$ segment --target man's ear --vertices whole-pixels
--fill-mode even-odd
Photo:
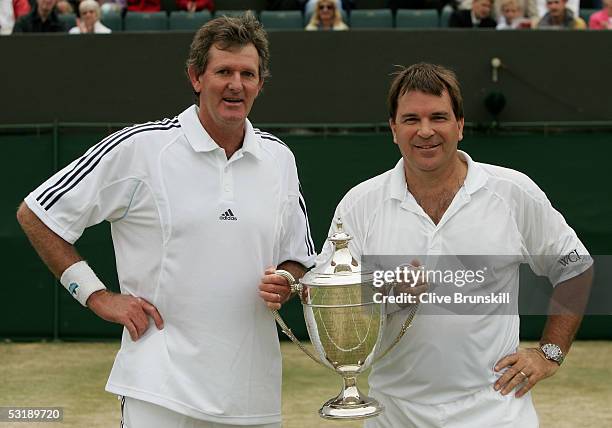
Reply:
[[[459,133],[458,137],[458,141],[462,141],[463,137],[464,122],[464,118],[461,118],[458,122],[458,129]]]
[[[393,141],[395,144],[399,144],[397,143],[396,134],[396,124],[394,119],[390,117],[389,121],[389,125],[391,129],[393,136]]]
[[[193,66],[189,66],[187,71],[190,81],[195,92],[201,92],[202,88],[202,86],[199,80],[200,75],[198,75]]]
[[[260,80],[258,84],[258,88],[257,97],[260,94],[263,88],[264,84],[264,80],[260,78]]]

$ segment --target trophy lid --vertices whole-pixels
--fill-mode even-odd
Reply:
[[[352,237],[343,230],[343,225],[341,219],[337,217],[336,222],[336,227],[337,231],[327,238],[332,243],[334,248],[330,258],[305,274],[300,281],[301,284],[310,287],[342,286],[361,285],[361,284],[372,280],[372,272],[362,272],[362,266],[359,260],[355,259],[350,252],[348,244]]]

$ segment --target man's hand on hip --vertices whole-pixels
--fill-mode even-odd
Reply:
[[[506,395],[519,385],[522,385],[515,394],[516,398],[520,398],[541,380],[551,376],[560,368],[556,362],[546,359],[542,352],[536,348],[528,348],[526,349],[521,349],[517,352],[507,356],[498,361],[494,369],[497,373],[507,367],[505,372],[495,383],[494,388],[503,395]]]
[[[156,307],[144,299],[128,295],[112,293],[106,290],[101,290],[92,294],[87,301],[87,306],[97,315],[104,320],[122,324],[128,331],[133,341],[136,341],[144,335],[149,325],[149,316],[152,317],[157,328],[161,330],[163,327],[163,320]]]

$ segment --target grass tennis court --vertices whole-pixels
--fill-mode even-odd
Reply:
[[[115,353],[119,346],[117,342],[99,343],[0,343],[0,406],[64,406],[64,422],[60,424],[31,424],[36,427],[57,426],[76,428],[98,428],[117,427],[119,419],[119,404],[116,397],[103,391]],[[583,341],[575,343],[562,368],[554,377],[544,381],[535,388],[534,397],[542,428],[552,427],[583,428],[612,426],[612,343]],[[339,392],[340,378],[311,361],[291,343],[282,342],[282,349],[284,360],[283,389],[283,428],[335,427],[342,428],[362,427],[361,422],[337,422],[321,420],[316,413],[322,403]],[[0,423],[0,427],[27,428],[27,423]],[[364,390],[367,383],[365,376],[360,378],[360,385]]]

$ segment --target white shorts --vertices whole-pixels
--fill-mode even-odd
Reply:
[[[518,399],[514,397],[514,391],[504,397],[491,386],[459,400],[441,404],[420,404],[389,396],[371,388],[369,395],[380,401],[386,408],[380,416],[365,420],[364,428],[499,428],[535,428],[539,426],[538,418],[529,393]]]
[[[158,405],[129,397],[120,397],[122,418],[120,425],[121,428],[226,428],[235,427],[238,425],[230,425],[206,421],[187,416]],[[270,424],[248,425],[244,427],[253,428],[281,428],[281,423],[274,423]]]

